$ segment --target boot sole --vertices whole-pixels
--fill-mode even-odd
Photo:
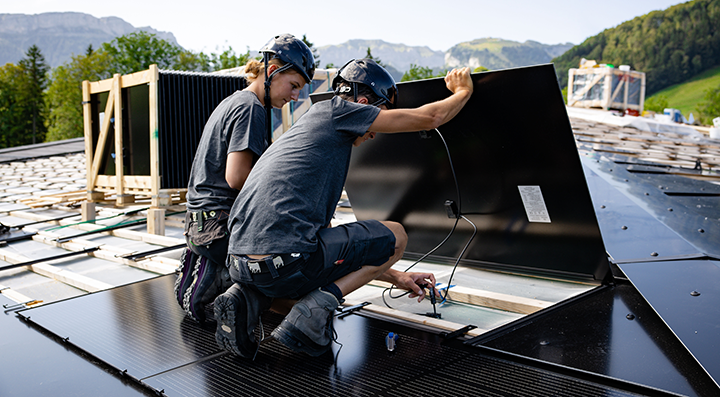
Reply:
[[[217,322],[217,326],[215,336],[219,347],[245,358],[252,356],[254,346],[242,346],[242,343],[238,343],[238,329],[242,330],[246,328],[241,325],[236,323],[238,319],[245,318],[237,312],[241,305],[240,299],[235,294],[235,290],[232,289],[227,292],[218,296],[214,304],[214,314]],[[241,291],[237,293],[241,296]]]

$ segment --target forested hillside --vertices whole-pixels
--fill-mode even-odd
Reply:
[[[656,11],[633,19],[590,38],[553,60],[556,66],[559,80],[562,87],[567,85],[568,69],[578,67],[580,60],[584,58],[614,65],[628,64],[634,69],[647,73],[646,94],[650,95],[666,87],[685,81],[706,70],[720,64],[720,0],[696,0],[671,7],[663,11]]]

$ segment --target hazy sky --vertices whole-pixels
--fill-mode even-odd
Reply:
[[[161,31],[172,32],[181,46],[195,51],[218,52],[232,46],[236,51],[257,50],[274,35],[288,32],[300,37],[304,34],[317,46],[342,43],[350,39],[376,39],[413,46],[425,45],[434,50],[446,50],[458,43],[478,38],[493,37],[517,41],[533,40],[546,44],[570,43],[577,44],[605,29],[654,10],[661,10],[683,2],[675,0],[605,0],[598,2],[582,0],[495,0],[465,0],[445,1],[441,0],[327,1],[303,1],[271,0],[267,1],[187,0],[164,1],[143,0],[104,1],[100,0],[1,0],[0,13],[30,14],[71,11],[87,13],[97,17],[116,16],[137,27],[149,26]]]

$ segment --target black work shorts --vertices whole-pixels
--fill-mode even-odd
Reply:
[[[305,259],[297,266],[286,266],[291,273],[283,274],[284,269],[280,268],[280,278],[271,279],[265,275],[251,276],[253,285],[265,295],[271,297],[297,299],[312,291],[329,284],[359,269],[363,266],[379,266],[385,263],[394,255],[396,242],[395,237],[391,230],[378,221],[374,220],[369,220],[340,225],[332,228],[321,229],[317,234],[318,242],[318,248],[316,252],[302,255]]]

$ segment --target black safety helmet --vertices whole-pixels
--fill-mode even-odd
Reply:
[[[275,74],[290,68],[294,69],[305,79],[306,83],[310,83],[313,78],[315,70],[315,60],[311,50],[303,41],[290,34],[282,34],[272,38],[260,51],[266,61],[277,58],[286,64],[274,72],[270,77]]]
[[[263,57],[265,72],[265,106],[266,110],[267,140],[269,145],[272,141],[272,132],[271,119],[272,106],[270,102],[270,88],[272,79],[275,75],[291,68],[296,71],[305,79],[306,83],[310,83],[313,78],[315,70],[315,61],[311,50],[303,41],[290,34],[282,34],[272,38],[260,51]],[[269,61],[275,58],[279,58],[285,64],[268,75],[268,69]]]
[[[336,95],[339,95],[338,88],[343,81],[353,84],[353,92],[355,100],[357,100],[357,84],[363,84],[367,86],[381,99],[372,105],[377,106],[384,104],[390,109],[394,107],[397,102],[397,86],[392,76],[382,67],[373,60],[369,59],[353,59],[346,63],[337,73],[332,82],[332,87]]]

